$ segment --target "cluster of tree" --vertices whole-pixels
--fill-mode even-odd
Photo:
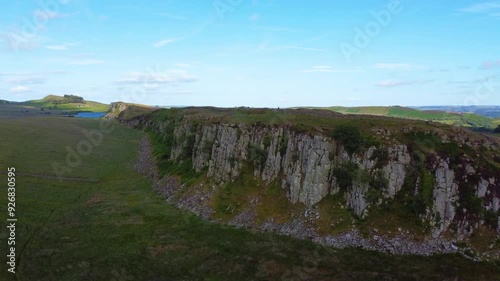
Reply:
[[[496,133],[500,133],[500,125],[498,125],[494,132]]]
[[[55,100],[51,102],[54,104],[60,104],[77,103],[85,103],[83,97],[82,97],[75,95],[64,95],[62,100]]]

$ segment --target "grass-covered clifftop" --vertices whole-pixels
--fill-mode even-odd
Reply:
[[[371,238],[376,228],[378,235],[398,236],[402,232],[411,232],[415,239],[441,238],[465,240],[482,252],[491,247],[498,251],[496,239],[498,228],[500,156],[498,138],[477,133],[464,128],[433,122],[378,116],[346,115],[325,110],[299,109],[255,109],[243,108],[223,109],[207,108],[165,109],[129,120],[128,124],[144,129],[150,133],[159,171],[159,177],[177,175],[187,188],[175,191],[177,199],[188,198],[202,192],[205,202],[198,208],[214,219],[259,228],[269,227],[269,223],[288,234],[295,227],[301,228],[300,235],[319,237],[351,231],[358,231]],[[213,192],[199,186],[205,182],[218,185]],[[297,218],[303,225],[297,226]]]

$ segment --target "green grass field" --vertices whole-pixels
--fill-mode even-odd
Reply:
[[[482,127],[490,129],[496,128],[495,123],[499,121],[497,120],[475,114],[467,113],[462,114],[443,112],[445,111],[427,111],[397,106],[387,107],[378,107],[375,106],[371,107],[326,107],[321,109],[325,109],[345,114],[351,114],[372,115],[393,117],[419,120],[434,121],[446,124],[453,125],[476,128],[480,128]]]
[[[46,117],[28,117],[24,118],[0,118],[0,172],[12,166],[16,167],[16,213],[18,220],[16,227],[17,270],[15,275],[7,272],[6,261],[7,245],[6,218],[7,197],[5,187],[0,197],[1,217],[4,225],[0,233],[0,280],[56,281],[95,280],[117,281],[128,280],[430,280],[500,280],[499,264],[476,263],[454,255],[441,255],[432,257],[396,256],[354,249],[337,250],[316,245],[311,242],[268,233],[257,233],[209,223],[166,204],[151,188],[151,183],[133,170],[138,143],[145,133],[117,125],[111,133],[103,135],[102,143],[92,148],[92,153],[82,158],[81,164],[66,174],[63,181],[51,178],[55,175],[51,165],[54,161],[64,163],[67,154],[66,147],[76,149],[81,141],[86,139],[82,131],[99,129],[99,121],[70,118]],[[7,175],[0,173],[0,186],[6,187]],[[78,181],[74,178],[89,179],[97,182]]]

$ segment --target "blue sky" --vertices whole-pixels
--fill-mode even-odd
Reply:
[[[282,107],[294,106],[431,105],[500,105],[500,1],[378,1],[232,0],[109,1],[71,0],[13,1],[3,1],[0,16],[0,99],[19,101],[39,98],[49,94],[75,94],[100,102],[122,101],[158,105],[188,105]]]

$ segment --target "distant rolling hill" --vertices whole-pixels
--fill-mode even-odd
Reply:
[[[449,112],[437,110],[420,110],[411,108],[396,106],[384,107],[373,106],[375,107],[324,107],[320,109],[324,109],[345,114],[354,114],[371,115],[392,117],[410,119],[432,121],[453,125],[475,128],[483,128],[492,129],[496,127],[500,120],[487,117],[472,113],[465,113]]]
[[[436,110],[448,112],[463,113],[472,113],[483,116],[487,117],[496,118],[500,118],[500,106],[421,106],[417,107],[411,107],[420,110]]]
[[[109,109],[109,105],[96,102],[83,100],[82,102],[72,102],[64,103],[65,98],[62,96],[53,95],[49,95],[39,100],[32,100],[20,103],[18,104],[21,105],[47,110],[75,111],[101,112],[105,112]]]

